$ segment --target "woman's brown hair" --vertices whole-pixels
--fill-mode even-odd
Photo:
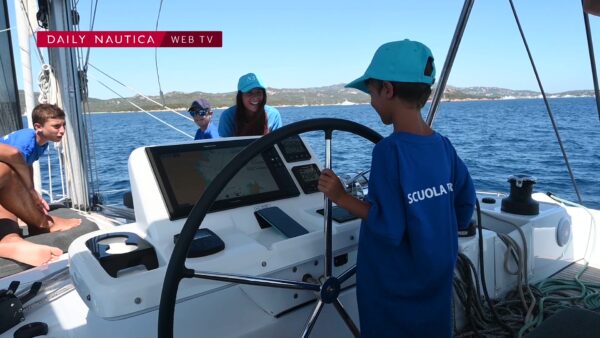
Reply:
[[[235,135],[236,136],[243,136],[264,135],[269,132],[268,125],[267,116],[265,111],[265,107],[267,99],[266,92],[264,89],[260,88],[263,92],[263,99],[258,110],[256,115],[250,117],[246,108],[243,103],[242,97],[243,93],[239,90],[236,97]]]

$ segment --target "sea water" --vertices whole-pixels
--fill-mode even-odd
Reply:
[[[577,202],[578,198],[570,177],[550,118],[541,99],[442,102],[433,124],[434,129],[449,138],[468,167],[478,191],[494,191],[506,193],[510,190],[507,179],[510,175],[523,174],[537,177],[534,192],[552,192],[558,196]],[[130,189],[127,162],[130,154],[136,147],[193,141],[191,137],[184,134],[194,135],[197,128],[193,122],[172,112],[155,112],[151,114],[180,130],[175,130],[142,112],[91,114],[87,120],[90,130],[92,165],[96,170],[91,173],[97,191],[102,195],[104,204],[122,204],[122,193]],[[563,98],[548,100],[584,205],[600,210],[600,122],[593,98]],[[332,117],[351,120],[365,125],[386,136],[392,132],[392,127],[383,125],[377,114],[370,105],[279,107],[284,125],[306,119]],[[356,173],[369,168],[373,144],[363,138],[344,132],[333,132],[333,169],[339,174]],[[302,135],[314,150],[323,164],[324,155],[323,132],[312,132]],[[60,195],[60,179],[54,178],[53,189],[55,195]],[[216,110],[212,123],[217,123],[222,110]],[[47,161],[43,157],[40,161],[43,173],[47,165]],[[425,116],[429,108],[428,104],[423,111]]]

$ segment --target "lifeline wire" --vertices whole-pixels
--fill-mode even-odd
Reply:
[[[557,124],[555,120],[542,84],[530,50],[522,28],[512,0],[509,0],[512,11],[525,47],[541,93],[550,119],[558,142],[570,177],[579,202],[580,204],[584,204],[580,193],[572,170],[561,138],[559,133]]]

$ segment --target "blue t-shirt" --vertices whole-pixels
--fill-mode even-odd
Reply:
[[[220,117],[219,124],[218,132],[221,137],[228,137],[235,136],[235,117],[237,109],[235,105],[223,111]],[[271,106],[265,105],[265,110],[267,118],[267,122],[270,133],[271,132],[281,127],[282,125],[281,115],[277,109]]]
[[[199,127],[195,135],[194,140],[208,139],[219,138],[219,133],[217,128],[211,121],[205,131],[202,131]]]
[[[476,197],[473,183],[466,167],[447,138],[435,132],[427,137],[406,133],[394,133],[382,140],[373,149],[368,198],[371,205],[367,219],[361,226],[357,263],[357,297],[362,337],[452,337],[451,307],[453,274],[458,248],[457,229],[467,227],[472,216]]]
[[[28,129],[21,129],[13,132],[7,135],[0,139],[0,142],[6,144],[10,145],[18,149],[22,154],[26,162],[30,167],[34,161],[38,160],[41,155],[43,155],[48,146],[49,143],[45,143],[44,145],[39,145],[36,141],[35,130],[27,128]]]

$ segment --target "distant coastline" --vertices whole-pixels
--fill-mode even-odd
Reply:
[[[370,100],[368,95],[358,90],[345,88],[343,83],[330,86],[294,89],[286,89],[268,88],[268,104],[277,107],[290,107],[344,105],[368,104]],[[442,101],[447,102],[481,101],[488,100],[537,99],[542,99],[541,93],[527,90],[516,90],[494,87],[459,87],[447,86]],[[147,96],[152,100],[163,103],[167,107],[179,112],[186,111],[191,103],[198,98],[204,98],[209,100],[215,109],[223,109],[235,104],[235,98],[236,92],[216,93],[192,92],[188,93],[178,92],[169,92],[162,96]],[[127,98],[100,99],[92,98],[88,99],[90,112],[124,112],[139,111],[138,106],[147,112],[166,111],[162,107],[140,95]],[[559,93],[547,93],[547,98],[563,98],[594,97],[594,90],[575,90]],[[23,93],[20,89],[21,101],[21,111],[25,111]]]
[[[442,99],[442,102],[467,102],[490,101],[517,100],[527,100],[542,99],[542,97],[506,97],[504,98],[483,98],[451,99],[453,100],[446,99]],[[371,104],[368,102],[363,102],[359,103],[346,101],[348,102],[341,103],[307,105],[272,105],[277,108],[296,107],[307,107],[330,106],[342,106],[365,105]],[[109,111],[95,111],[90,114],[108,114],[133,113],[146,112],[150,113],[161,112],[168,112],[168,109],[152,109],[143,111],[137,110]],[[588,98],[594,96],[549,96],[548,99],[577,98]],[[171,108],[177,113],[186,113],[188,108]],[[226,109],[230,106],[225,106],[221,107],[215,107],[212,109],[220,111]],[[431,103],[431,100],[427,101]]]

